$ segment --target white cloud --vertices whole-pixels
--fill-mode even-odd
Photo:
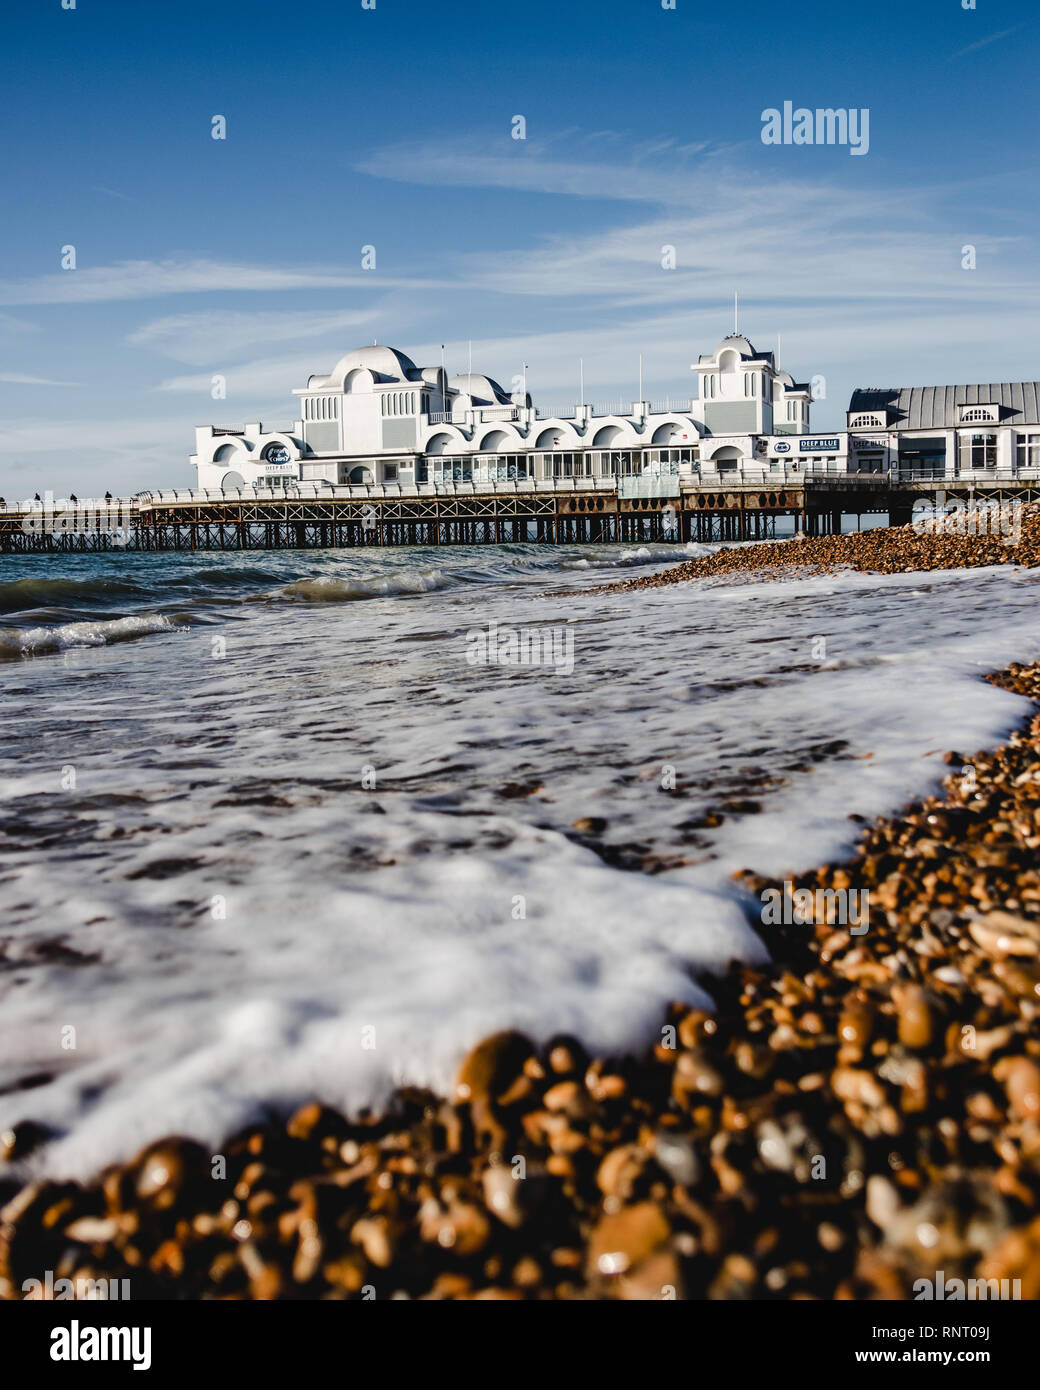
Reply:
[[[829,179],[823,163],[818,178],[794,174],[785,149],[772,150],[746,169],[726,151],[644,145],[625,150],[611,132],[599,140],[567,134],[543,145],[492,154],[469,139],[450,146],[394,146],[376,151],[359,166],[370,173],[407,181],[645,202],[657,210],[639,222],[574,234],[546,235],[536,245],[510,246],[504,229],[493,251],[464,254],[455,262],[456,288],[569,301],[585,295],[623,310],[639,306],[697,305],[731,301],[735,288],[761,304],[798,306],[809,300],[842,304],[886,298],[897,321],[925,300],[959,302],[970,295],[984,314],[996,306],[1017,306],[1023,293],[1040,288],[1034,265],[1021,263],[1028,253],[1028,239],[991,235],[964,225],[965,197],[999,213],[996,197],[984,198],[977,179],[965,188],[862,184],[864,170],[843,171],[841,184]],[[961,247],[970,240],[977,248],[980,271],[961,270]],[[678,268],[663,271],[661,261],[664,247],[674,245]]]
[[[213,401],[211,397],[212,375],[208,372],[179,375],[162,380],[157,389],[163,392],[199,395],[209,415],[226,419],[242,409],[258,410],[264,402],[269,415],[272,401],[280,421],[298,412],[299,402],[291,394],[292,388],[305,386],[309,375],[327,372],[350,345],[317,360],[313,352],[245,361],[221,370],[220,374],[225,378],[227,396],[225,400]]]
[[[101,419],[80,418],[61,420],[13,420],[6,422],[0,442],[0,456],[16,456],[24,453],[105,449],[117,454],[124,450],[133,452],[150,447],[182,443],[185,456],[191,453],[194,441],[185,417],[160,419],[150,418],[129,418],[123,417]],[[197,412],[200,423],[213,412],[203,409]]]
[[[259,266],[204,259],[151,261],[124,261],[96,267],[89,266],[21,280],[0,281],[0,304],[86,303],[152,298],[171,294],[239,291],[256,292],[363,287],[383,289],[402,284],[422,284],[382,276],[376,281],[377,271],[361,271],[359,247],[357,272],[345,272],[341,269],[296,269]]]
[[[354,330],[379,318],[380,310],[372,308],[361,310],[343,310],[324,312],[257,312],[213,311],[168,316],[149,322],[128,336],[131,343],[153,347],[167,356],[190,365],[207,365],[233,359],[243,351],[282,341],[317,338],[337,334],[355,336]]]
[[[18,385],[47,386],[55,386],[64,387],[81,385],[81,383],[57,380],[24,374],[0,372],[0,383]]]
[[[39,325],[4,313],[0,313],[0,345],[6,346],[19,342],[29,335],[39,332]]]
[[[354,167],[375,177],[422,185],[497,188],[609,200],[667,203],[698,201],[696,177],[703,166],[733,147],[712,146],[707,142],[682,145],[673,140],[660,140],[634,146],[613,131],[591,136],[570,130],[545,141],[477,140],[419,145],[411,141],[378,149]]]
[[[1009,36],[1022,27],[1020,24],[988,36],[957,51],[951,57],[955,59],[961,57],[997,42]]]

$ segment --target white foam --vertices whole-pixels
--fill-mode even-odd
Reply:
[[[21,718],[9,740],[19,776],[6,856],[4,1012],[9,1042],[0,1065],[0,1128],[28,1116],[69,1129],[35,1164],[51,1174],[81,1174],[167,1131],[191,1132],[211,1144],[269,1104],[289,1106],[311,1095],[348,1108],[381,1102],[399,1081],[446,1087],[464,1050],[486,1031],[515,1025],[541,1038],[568,1029],[599,1050],[637,1047],[653,1037],[668,999],[703,999],[693,977],[759,951],[730,876],[741,865],[783,875],[846,851],[858,833],[848,814],[886,812],[938,782],[943,749],[994,745],[1029,704],[977,678],[1011,659],[1032,659],[1040,645],[1040,573],[1000,570],[883,577],[849,573],[767,583],[693,584],[614,595],[561,593],[558,568],[538,583],[449,585],[420,604],[259,605],[229,629],[225,660],[212,660],[212,628],[143,648],[81,650],[66,667],[34,662],[19,669]],[[469,665],[466,631],[486,624],[570,624],[574,671]],[[644,851],[674,856],[675,866],[652,876],[611,867],[582,842],[571,822],[601,815],[607,844],[636,864]],[[679,828],[734,796],[754,797],[763,807],[691,838]],[[40,949],[49,938],[83,955],[72,965]],[[55,1078],[26,1092],[8,1089],[31,1072]],[[75,764],[76,794],[60,790],[58,768]],[[76,1050],[60,1048],[63,1025],[76,1027]]]
[[[323,575],[295,581],[279,589],[270,597],[327,603],[346,602],[398,595],[418,594],[436,591],[454,582],[439,570],[417,571],[403,569],[390,575],[364,578]]]
[[[135,639],[152,634],[179,630],[183,625],[162,614],[143,614],[114,619],[74,622],[52,627],[21,628],[17,627],[0,628],[0,655],[31,655],[83,647],[102,646]]]

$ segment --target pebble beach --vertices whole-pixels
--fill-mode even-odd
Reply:
[[[769,963],[736,963],[705,982],[713,1008],[675,1004],[661,1016],[658,1043],[641,1052],[599,1056],[576,1036],[533,1038],[511,1029],[488,1036],[461,1063],[453,1092],[402,1089],[380,1112],[346,1113],[314,1101],[229,1135],[219,1151],[183,1137],[166,1138],[82,1181],[0,1179],[0,1297],[16,1299],[43,1268],[59,1279],[128,1279],[133,1299],[909,1299],[920,1279],[1020,1280],[1021,1298],[1040,1297],[1040,712],[997,748],[949,750],[943,790],[885,818],[864,822],[855,854],[782,883],[748,866],[737,876]],[[1040,564],[1037,514],[1027,510],[1018,545],[993,536],[926,535],[909,528],[726,549],[609,586],[614,593],[736,573],[853,569],[881,573]],[[869,930],[855,935],[825,911],[773,926],[757,922],[750,909],[772,890],[869,891]],[[1013,664],[988,679],[1040,706],[1040,664]],[[2,1157],[13,1165],[42,1138],[28,1121],[2,1134]]]

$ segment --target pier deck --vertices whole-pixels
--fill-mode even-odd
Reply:
[[[579,479],[532,483],[340,486],[304,482],[268,490],[228,493],[184,490],[142,493],[132,498],[0,505],[0,553],[62,552],[125,549],[150,551],[312,549],[415,545],[499,544],[529,541],[559,544],[607,542],[754,540],[775,536],[777,518],[788,517],[808,536],[840,531],[842,515],[887,515],[890,525],[909,522],[915,503],[939,496],[968,503],[984,497],[1028,501],[1040,499],[1040,477],[1020,474],[941,478],[896,473],[872,474],[813,473],[787,470],[689,480],[685,478]]]

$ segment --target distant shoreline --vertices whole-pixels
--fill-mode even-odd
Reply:
[[[739,572],[803,569],[826,573],[845,568],[872,573],[898,573],[1005,565],[1028,568],[1040,566],[1040,514],[1035,503],[997,514],[963,513],[946,519],[946,529],[929,531],[917,524],[816,537],[797,536],[792,539],[729,546],[652,575],[644,575],[583,591],[597,593],[664,587],[693,580]]]

